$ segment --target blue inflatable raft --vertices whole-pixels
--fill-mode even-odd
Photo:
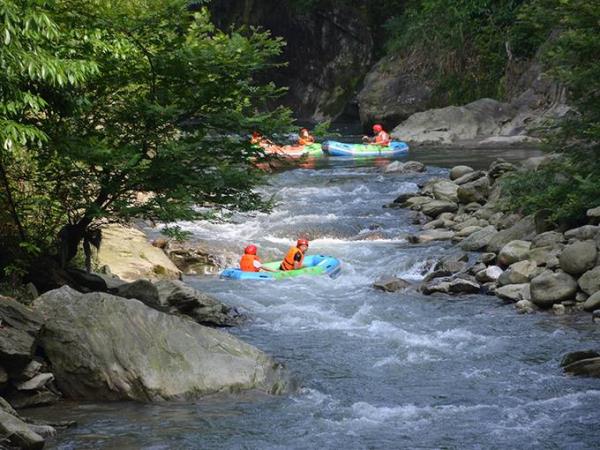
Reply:
[[[330,256],[318,255],[309,255],[304,258],[302,269],[272,272],[245,272],[238,268],[226,268],[220,275],[221,278],[240,280],[277,280],[300,276],[313,276],[326,274],[333,278],[339,275],[341,268],[341,264],[338,259]],[[281,261],[275,261],[273,262],[263,263],[263,266],[278,271]]]
[[[370,144],[351,144],[334,141],[327,141],[322,144],[322,151],[331,156],[358,157],[393,157],[402,155],[408,152],[409,147],[405,142],[399,141],[393,141],[387,146],[382,146]]]

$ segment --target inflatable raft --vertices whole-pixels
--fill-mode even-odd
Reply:
[[[286,145],[282,146],[276,145],[272,145],[265,148],[265,152],[268,153],[280,155],[285,157],[289,157],[298,158],[306,155],[314,157],[323,155],[321,144],[317,143],[312,144],[304,145]]]
[[[403,155],[408,152],[409,148],[405,142],[399,141],[393,141],[387,146],[382,146],[370,144],[351,144],[334,141],[325,141],[322,146],[323,152],[331,156],[358,157],[391,157]]]
[[[220,275],[221,278],[240,280],[277,280],[300,276],[305,276],[328,275],[334,279],[341,272],[341,264],[338,259],[330,256],[318,255],[309,255],[304,258],[303,265],[301,269],[287,271],[267,272],[263,271],[259,272],[245,272],[238,268],[229,268],[224,270]],[[271,269],[278,270],[281,261],[275,261],[262,264],[264,266]]]

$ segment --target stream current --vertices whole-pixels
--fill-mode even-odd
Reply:
[[[299,389],[289,395],[271,396],[255,392],[207,397],[192,403],[139,404],[135,403],[68,403],[24,413],[29,416],[78,421],[77,427],[61,431],[47,448],[242,449],[369,449],[550,448],[591,449],[600,446],[600,379],[565,377],[558,364],[566,352],[597,347],[600,331],[587,314],[560,316],[544,313],[523,316],[493,295],[425,296],[413,290],[390,294],[374,290],[371,284],[382,275],[395,275],[416,283],[425,276],[434,260],[453,251],[451,243],[408,245],[404,236],[416,230],[406,210],[382,208],[401,193],[414,191],[427,177],[447,175],[447,167],[464,162],[487,167],[490,161],[480,156],[446,156],[426,152],[413,157],[429,164],[426,174],[384,174],[378,165],[347,162],[324,162],[315,169],[297,169],[273,175],[264,192],[277,195],[278,205],[272,213],[235,216],[233,223],[181,223],[196,238],[238,255],[249,242],[257,245],[263,261],[280,257],[299,235],[311,238],[309,253],[332,255],[342,260],[342,274],[334,280],[327,277],[296,278],[278,282],[241,282],[220,280],[217,276],[188,277],[185,281],[246,313],[251,319],[241,327],[227,330],[283,362],[299,383]],[[508,159],[520,159],[528,154],[503,152]]]

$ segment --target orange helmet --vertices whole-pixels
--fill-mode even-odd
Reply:
[[[244,254],[256,255],[257,251],[257,247],[254,245],[250,245],[246,247],[244,251],[246,253]]]
[[[383,129],[382,125],[380,124],[374,124],[372,128],[375,133],[378,133],[382,131]]]
[[[309,245],[308,240],[304,239],[298,239],[297,242],[297,247],[304,245],[308,247]]]
[[[309,128],[302,128],[301,127],[300,132],[307,132],[307,134],[309,130],[307,129]]]
[[[261,133],[257,131],[253,131],[252,133],[252,137],[256,138],[261,137]]]

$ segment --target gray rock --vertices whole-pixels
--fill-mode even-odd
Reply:
[[[559,263],[559,257],[562,251],[560,247],[551,246],[542,247],[532,248],[527,255],[527,259],[535,261],[538,266],[546,266],[549,268],[558,267]]]
[[[564,233],[565,238],[568,239],[585,240],[589,240],[594,239],[600,230],[600,226],[586,225],[581,227],[569,230]]]
[[[407,288],[411,286],[410,283],[400,278],[393,276],[385,276],[377,280],[373,285],[374,288],[380,290],[387,292],[396,292]]]
[[[512,241],[517,240],[529,240],[535,233],[535,228],[532,216],[527,216],[508,229],[500,231],[492,237],[486,246],[486,251],[491,252],[498,253],[503,246]]]
[[[19,418],[10,414],[0,408],[0,434],[5,437],[12,446],[23,449],[41,449],[44,447],[45,441],[43,437],[36,433],[23,421]]]
[[[14,300],[9,298],[0,296],[0,321],[3,326],[0,335],[0,361],[9,374],[20,374],[30,362],[34,353],[36,346],[36,341],[43,325],[43,318],[36,312]]]
[[[531,300],[538,306],[544,308],[549,308],[555,303],[565,300],[573,299],[577,290],[577,282],[569,275],[563,272],[554,273],[550,271],[546,271],[531,280]]]
[[[492,265],[483,270],[477,272],[476,277],[477,281],[483,283],[497,281],[503,273],[503,271],[500,267]]]
[[[461,185],[476,181],[477,180],[484,177],[487,177],[487,173],[485,171],[477,170],[479,171],[470,172],[454,180],[453,180],[457,185]]]
[[[432,241],[441,240],[451,240],[454,236],[454,232],[445,230],[429,230],[416,235],[412,235],[408,236],[407,240],[412,243],[427,243]]]
[[[421,206],[421,211],[425,214],[432,217],[436,217],[440,214],[446,212],[454,212],[458,210],[458,205],[450,201],[438,200],[433,200],[426,203]]]
[[[19,409],[43,406],[57,403],[62,398],[45,387],[39,390],[33,391],[11,391],[7,394],[7,398],[14,407]]]
[[[536,262],[525,260],[524,261],[520,261],[513,264],[498,278],[498,284],[501,286],[513,284],[518,284],[527,283],[532,279],[539,274],[540,269],[537,268]]]
[[[566,312],[566,307],[562,304],[558,303],[552,305],[552,310],[555,315],[564,315]]]
[[[157,287],[150,281],[145,279],[140,279],[133,282],[122,285],[115,289],[113,292],[117,296],[129,299],[135,299],[139,300],[143,303],[152,308],[163,311],[168,311],[168,305],[161,303]]]
[[[496,255],[497,254],[489,252],[491,253],[481,253],[478,258],[478,260],[484,264],[488,265],[493,263],[496,259]]]
[[[37,361],[33,360],[32,361],[31,360],[27,366],[26,366],[21,374],[20,378],[25,379],[30,379],[37,375],[40,371],[42,367],[42,364]]]
[[[40,341],[54,372],[58,386],[65,395],[76,399],[153,401],[167,399],[190,399],[212,393],[255,388],[274,393],[283,391],[286,386],[281,367],[264,353],[232,336],[200,325],[190,320],[163,313],[147,307],[143,303],[102,293],[82,294],[66,287],[43,294],[34,303],[34,308],[46,318],[45,327]]]
[[[475,170],[469,166],[463,165],[457,165],[459,166],[454,166],[450,171],[450,172],[449,176],[450,180],[456,180],[462,177],[467,174],[471,173]]]
[[[600,310],[597,310],[592,313],[592,319],[594,323],[600,323]]]
[[[587,241],[577,241],[566,246],[562,252],[559,259],[561,269],[568,273],[576,276],[581,274],[594,267],[598,254],[595,243],[592,239]]]
[[[420,162],[416,161],[408,161],[403,163],[399,161],[395,161],[385,166],[383,171],[386,173],[417,173],[424,172],[426,169],[424,164]]]
[[[421,207],[425,204],[430,202],[434,200],[433,199],[429,197],[421,196],[416,196],[408,198],[405,202],[405,206],[414,210],[421,210]]]
[[[409,199],[413,197],[418,193],[412,192],[407,192],[399,195],[393,202],[393,204],[404,205],[408,199]]]
[[[480,290],[480,285],[475,282],[468,280],[458,278],[453,280],[437,279],[433,283],[422,286],[421,290],[425,295],[429,295],[435,293],[457,294],[478,293]]]
[[[473,213],[477,211],[481,208],[481,205],[480,204],[475,202],[471,202],[471,203],[466,204],[463,209],[465,213]]]
[[[600,266],[598,266],[586,272],[579,278],[578,283],[582,291],[589,295],[592,295],[600,290]]]
[[[472,234],[460,243],[460,248],[466,251],[476,251],[481,249],[487,246],[492,239],[498,232],[495,227],[491,226],[483,228],[483,229]]]
[[[585,350],[581,351],[571,352],[562,357],[560,364],[561,367],[565,367],[575,362],[586,359],[600,357],[600,353],[596,351],[592,350]]]
[[[27,381],[20,383],[16,384],[17,390],[24,391],[38,390],[42,388],[50,382],[54,380],[54,375],[51,373],[40,373],[31,379]]]
[[[600,309],[600,291],[598,291],[586,299],[584,303],[583,308],[585,311],[592,312],[596,310]]]
[[[488,174],[492,179],[496,179],[508,172],[516,171],[516,167],[512,164],[507,162],[503,159],[499,158],[490,165],[489,169]]]
[[[535,312],[540,309],[535,305],[535,304],[528,300],[520,300],[515,303],[515,309],[516,307],[518,313],[521,314],[530,314]]]
[[[516,284],[508,285],[497,288],[495,293],[499,298],[510,301],[517,302],[521,300],[531,300],[530,287],[530,283],[523,283],[521,284]]]
[[[435,183],[432,187],[433,194],[434,198],[438,200],[442,200],[455,203],[458,202],[457,189],[458,191],[458,185],[450,181],[442,180]],[[455,212],[453,211],[447,211],[450,212]]]
[[[596,224],[600,223],[600,206],[598,206],[598,207],[590,209],[588,209],[586,214],[589,219],[590,223],[595,224]]]
[[[478,226],[468,226],[461,229],[461,230],[456,233],[456,236],[461,237],[466,237],[482,229],[482,227]]]
[[[457,192],[459,202],[463,204],[468,204],[472,202],[483,204],[486,200],[489,193],[489,189],[490,185],[488,177],[482,177],[477,180],[459,185]]]
[[[563,243],[565,240],[563,234],[555,231],[549,231],[537,235],[533,238],[532,243],[532,248],[537,248],[549,246],[554,246],[557,244]]]
[[[497,261],[500,266],[508,266],[516,262],[526,259],[530,250],[531,244],[530,242],[518,240],[513,240],[503,246],[498,255]]]

